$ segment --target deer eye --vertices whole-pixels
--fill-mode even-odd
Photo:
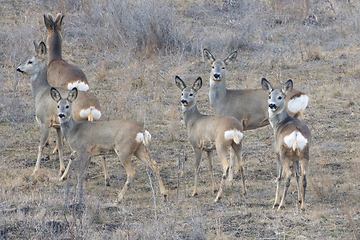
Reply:
[[[222,67],[222,69],[225,69],[225,67]]]
[[[283,98],[280,96],[279,95],[278,100],[281,100]]]
[[[28,64],[32,64],[33,62],[32,61],[28,61]]]
[[[189,96],[193,96],[192,92],[191,94],[190,92]]]
[[[212,69],[214,69],[214,66],[212,66]]]
[[[66,108],[67,110],[69,107],[69,105],[67,105]]]
[[[60,106],[57,106],[57,108],[60,108]]]

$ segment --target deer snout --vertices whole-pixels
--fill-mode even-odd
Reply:
[[[181,104],[186,105],[188,104],[188,101],[184,99],[182,99],[181,102]]]
[[[60,119],[65,118],[65,114],[61,113],[59,114],[59,118],[62,118]]]
[[[270,102],[269,107],[271,110],[276,110],[277,108],[276,104],[272,103],[271,104]]]
[[[17,68],[17,71],[21,73],[24,73],[24,71],[23,71],[19,68]]]
[[[214,76],[215,81],[216,80],[220,79],[220,74],[219,73],[215,73]]]

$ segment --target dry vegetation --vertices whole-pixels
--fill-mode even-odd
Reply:
[[[139,162],[135,163],[137,175],[123,203],[117,208],[112,205],[118,190],[124,183],[127,174],[116,156],[107,158],[112,187],[104,187],[101,159],[94,157],[86,174],[84,204],[81,214],[72,209],[75,179],[63,183],[58,180],[58,156],[50,154],[54,144],[46,148],[39,175],[35,178],[31,174],[36,160],[40,131],[35,119],[34,99],[30,91],[29,79],[15,72],[16,67],[34,52],[32,42],[47,39],[42,14],[49,13],[55,14],[61,1],[30,0],[18,1],[2,0],[0,6],[0,158],[0,239],[269,239],[354,239],[360,227],[359,95],[360,60],[360,4],[355,0],[312,0],[310,11],[317,16],[317,22],[302,21],[300,1],[284,0],[275,14],[270,1],[237,0],[229,1],[154,0],[118,1],[91,0],[87,1],[66,0],[61,13],[65,13],[63,36],[63,59],[82,68],[88,78],[93,91],[97,93],[104,110],[103,119],[125,118],[144,121],[153,137],[150,147],[152,158],[158,162],[165,186],[169,192],[169,202],[162,202],[154,174]],[[178,75],[188,83],[200,76],[204,79],[204,86],[199,93],[198,105],[201,112],[212,114],[208,99],[208,81],[209,67],[202,57],[202,50],[206,46],[216,57],[224,57],[233,50],[238,50],[238,60],[228,68],[227,88],[259,88],[261,78],[266,77],[272,82],[293,79],[296,88],[306,92],[311,99],[304,118],[313,134],[307,196],[307,210],[303,214],[296,205],[297,193],[293,178],[285,210],[278,212],[271,209],[275,194],[275,168],[272,131],[269,126],[245,133],[244,147],[245,170],[248,196],[241,196],[241,182],[237,179],[225,190],[223,200],[214,204],[206,161],[202,162],[198,197],[190,198],[193,182],[194,154],[188,142],[179,103],[180,95],[174,83],[174,76]],[[220,163],[216,156],[214,160],[216,178],[220,181],[221,171]],[[65,160],[71,152],[66,145]],[[50,136],[55,139],[54,130]]]

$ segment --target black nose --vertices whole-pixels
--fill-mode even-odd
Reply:
[[[220,77],[220,74],[214,74],[214,78],[217,79],[221,78]]]
[[[17,68],[17,71],[21,73],[23,73],[23,71],[19,68]]]
[[[183,99],[182,101],[181,99],[181,103],[184,104],[188,104],[188,101]]]
[[[276,109],[277,107],[275,104],[271,103],[270,105],[269,103],[269,108],[272,109]]]
[[[65,114],[61,113],[59,115],[60,118],[65,118]]]

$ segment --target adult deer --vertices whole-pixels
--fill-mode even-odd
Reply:
[[[86,77],[83,71],[77,67],[70,64],[63,60],[62,55],[62,40],[61,31],[63,26],[63,22],[64,16],[58,13],[54,21],[52,14],[44,15],[44,19],[45,25],[47,29],[48,34],[47,39],[47,45],[49,49],[48,66],[47,70],[48,76],[48,80],[51,86],[58,87],[62,87],[70,90],[75,87],[82,91],[89,91],[89,85]]]
[[[286,110],[285,96],[292,90],[293,86],[292,80],[288,80],[283,86],[282,89],[274,89],[270,83],[264,78],[263,78],[261,82],[262,87],[268,95],[268,108],[270,123],[274,131],[274,144],[276,153],[278,157],[277,162],[277,187],[274,208],[281,209],[285,207],[285,199],[289,186],[290,186],[291,172],[290,166],[293,165],[297,182],[298,196],[298,201],[301,206],[301,210],[305,210],[305,194],[307,183],[306,175],[308,170],[309,160],[309,150],[311,139],[311,134],[309,129],[306,124],[297,119],[290,116],[289,115]],[[283,171],[285,174],[285,188],[280,203],[280,187]],[[301,171],[302,189],[299,180],[300,176],[299,163],[301,167]]]
[[[232,116],[238,119],[242,124],[244,131],[254,129],[265,126],[269,124],[269,116],[268,116],[266,100],[269,97],[260,89],[250,89],[232,90],[226,89],[225,81],[226,79],[226,66],[237,58],[237,52],[235,51],[227,56],[224,60],[217,59],[206,49],[204,49],[204,58],[211,64],[210,83],[210,89],[209,94],[211,106],[213,107],[216,116]],[[308,102],[308,97],[303,93],[297,90],[293,90],[286,96],[286,102],[288,107],[288,111],[290,115],[296,118],[300,115],[302,116]]]
[[[116,154],[120,159],[127,173],[127,180],[122,190],[118,195],[117,200],[119,203],[123,199],[124,195],[134,178],[136,173],[132,165],[131,156],[134,155],[139,159],[153,168],[157,175],[161,191],[165,201],[167,194],[161,178],[156,162],[150,159],[146,146],[151,137],[148,131],[143,131],[143,124],[138,122],[121,120],[114,121],[84,122],[76,122],[72,116],[72,104],[76,99],[79,92],[76,88],[72,89],[67,96],[67,98],[62,98],[61,93],[54,88],[51,88],[51,96],[57,104],[57,110],[62,132],[72,148],[76,150],[80,159],[84,156],[88,156],[86,160],[87,164],[93,156],[108,154]],[[67,176],[71,163],[71,159],[68,165],[62,178]]]
[[[60,169],[60,175],[64,174],[65,168],[63,161],[63,150],[61,140],[62,136],[56,110],[56,103],[51,99],[50,92],[51,86],[47,80],[47,68],[45,59],[46,53],[46,45],[42,42],[38,45],[34,42],[36,55],[27,60],[16,69],[18,71],[26,75],[30,76],[31,86],[31,90],[35,99],[36,119],[41,129],[41,135],[40,142],[36,164],[33,173],[34,174],[39,170],[40,166],[42,152],[48,138],[50,129],[55,128],[57,132],[57,142],[56,147],[59,151]],[[95,95],[90,92],[81,92],[78,98],[73,105],[73,115],[76,121],[86,121],[92,119],[99,119],[101,115],[100,105]],[[62,88],[58,88],[60,92],[65,93],[69,91]],[[108,177],[105,170],[105,177]]]
[[[187,87],[185,83],[177,76],[175,78],[175,82],[177,86],[182,92],[181,102],[185,124],[188,130],[188,138],[194,150],[196,158],[195,167],[195,180],[193,196],[197,195],[197,188],[200,162],[202,157],[202,151],[206,151],[208,156],[209,169],[211,174],[212,185],[214,193],[218,190],[217,189],[213,174],[212,161],[212,151],[216,149],[221,161],[223,168],[223,175],[219,191],[215,199],[215,203],[220,199],[226,181],[228,177],[234,171],[229,171],[230,165],[227,159],[227,153],[230,148],[232,148],[237,159],[236,170],[240,170],[243,187],[243,194],[246,194],[242,157],[242,147],[243,129],[239,121],[233,117],[218,117],[206,115],[202,115],[198,110],[196,103],[196,93],[202,86],[202,79],[199,77],[192,86]]]

